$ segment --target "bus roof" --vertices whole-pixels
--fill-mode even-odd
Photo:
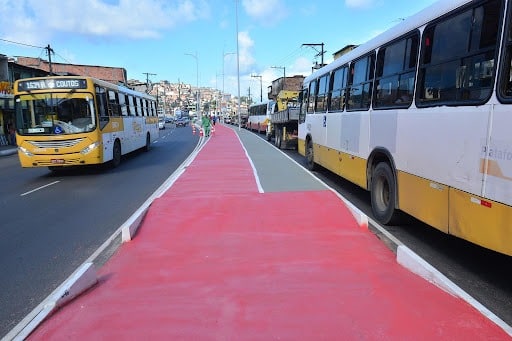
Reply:
[[[421,27],[425,25],[431,21],[464,5],[471,2],[473,0],[440,0],[402,21],[398,24],[384,32],[366,42],[313,73],[305,78],[304,83],[308,83],[312,80],[317,78],[321,75],[328,73],[334,70],[350,61],[371,51],[386,43],[391,41],[405,34]]]
[[[145,98],[151,100],[155,100],[154,96],[141,92],[130,89],[125,86],[111,83],[103,80],[87,76],[74,76],[64,75],[66,76],[52,75],[54,76],[39,77],[35,77],[19,79],[16,81],[35,81],[43,79],[73,79],[90,80],[94,83],[103,86],[107,88],[115,89],[123,93],[130,95],[136,95],[139,97]]]

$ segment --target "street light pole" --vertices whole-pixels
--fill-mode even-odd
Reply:
[[[240,86],[240,64],[239,43],[239,37],[238,16],[238,0],[235,1],[236,5],[236,31],[237,53],[237,71],[238,103],[238,125],[239,131],[241,128],[241,107]]]
[[[258,78],[260,79],[260,102],[263,102],[262,97],[262,75],[251,75],[251,77]]]
[[[196,109],[196,115],[197,115],[199,119],[201,119],[200,110],[200,99],[199,84],[199,80],[198,61],[198,56],[196,51],[195,54],[185,53],[185,55],[188,55],[193,57],[196,61],[196,72],[197,90]]]
[[[223,53],[222,70],[222,87],[221,106],[221,111],[223,110],[224,94],[225,89],[224,88],[225,69],[225,57],[229,55],[234,55],[237,53],[231,52],[226,52],[228,53]]]

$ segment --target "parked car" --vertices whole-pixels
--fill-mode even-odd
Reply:
[[[159,129],[165,129],[165,121],[162,119],[161,118],[158,122]]]

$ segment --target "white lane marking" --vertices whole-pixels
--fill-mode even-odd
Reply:
[[[54,182],[44,185],[30,191],[24,193],[19,196],[24,196],[30,194],[34,192],[42,189],[49,186],[59,183],[61,181],[54,181]]]

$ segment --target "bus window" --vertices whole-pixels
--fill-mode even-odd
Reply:
[[[328,74],[323,76],[319,79],[318,92],[316,99],[315,112],[321,113],[322,112],[326,112],[327,108],[327,100],[329,80],[329,76]]]
[[[308,95],[309,93],[308,100],[307,113],[314,113],[315,109],[315,101],[317,90],[317,81],[315,80],[309,84],[309,88]]]
[[[347,77],[347,66],[343,66],[333,72],[331,76],[330,93],[328,104],[328,111],[343,111],[345,104],[345,96]]]
[[[418,44],[419,38],[417,33],[414,36],[406,38],[380,49],[377,56],[375,89],[373,101],[373,105],[375,109],[384,108],[408,107],[412,103],[414,87],[416,63],[418,52]]]
[[[299,123],[301,123],[305,122],[305,120],[307,109],[308,90],[307,88],[303,88],[301,92],[299,94],[300,112],[299,115]]]
[[[128,107],[128,112],[129,116],[135,116],[135,110],[134,99],[132,95],[128,95],[128,101],[127,99]]]
[[[430,105],[451,104],[456,105],[465,104],[472,105],[482,103],[491,96],[492,88],[492,81],[495,71],[495,60],[498,38],[498,28],[500,24],[499,11],[501,4],[501,0],[494,0],[447,18],[426,28],[423,38],[424,49],[422,53],[417,94],[419,105],[426,106]]]
[[[128,110],[126,100],[126,95],[122,93],[119,93],[119,103],[121,111],[121,115],[124,116],[128,116]]]
[[[140,98],[138,97],[135,98],[136,116],[143,116],[142,113],[142,108],[140,100]]]
[[[368,110],[370,106],[372,90],[372,83],[374,75],[374,65],[375,55],[373,53],[358,60],[351,64],[350,69],[351,78],[350,81],[347,106],[347,110]]]
[[[100,129],[102,129],[109,123],[108,109],[107,94],[105,89],[97,86],[96,89],[96,99],[98,108],[99,118]]]

